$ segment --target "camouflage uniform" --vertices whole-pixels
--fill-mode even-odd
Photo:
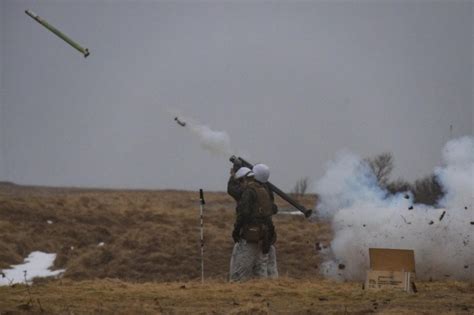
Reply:
[[[241,239],[239,242],[235,243],[232,254],[230,265],[230,281],[244,281],[253,278],[278,278],[278,272],[276,262],[276,253],[275,248],[272,244],[268,253],[264,254],[262,251],[261,244],[255,243],[248,243],[245,239]]]
[[[234,246],[230,266],[230,280],[235,281],[246,280],[253,277],[269,277],[274,278],[278,277],[275,248],[273,245],[276,240],[276,235],[271,216],[279,210],[273,202],[273,195],[266,184],[262,184],[252,179],[246,179],[244,183],[239,185],[231,179],[228,185],[228,193],[238,201],[236,212],[237,215],[232,236],[236,243]],[[244,231],[250,224],[262,226],[262,239],[257,242],[253,242],[246,240]],[[263,216],[257,216],[259,203],[266,203],[267,215]]]
[[[236,202],[238,202],[240,199],[242,194],[243,188],[242,181],[241,181],[233,176],[230,176],[229,181],[228,179],[227,190],[228,194],[233,197]]]
[[[245,190],[245,185],[240,181],[239,180],[234,178],[234,176],[230,176],[227,186],[227,193],[234,198],[235,201],[238,202],[240,201],[244,188]],[[261,183],[267,191],[270,197],[273,204],[273,214],[277,214],[278,210],[277,206],[273,203],[274,201],[274,196],[273,192],[270,188],[267,183]]]

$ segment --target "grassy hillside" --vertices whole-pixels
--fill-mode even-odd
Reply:
[[[0,190],[0,268],[5,268],[12,264],[20,263],[31,252],[37,250],[58,254],[54,267],[67,269],[63,277],[79,280],[110,277],[124,280],[157,281],[190,280],[200,278],[199,213],[199,197],[197,192],[181,191],[127,191],[42,188],[1,185]],[[315,277],[318,273],[318,258],[314,243],[330,240],[329,226],[309,222],[301,216],[278,214],[275,219],[278,236],[277,246],[280,274],[292,277]],[[233,244],[231,237],[235,208],[235,202],[223,192],[205,193],[206,202],[205,213],[205,269],[207,278],[227,279],[229,259]],[[309,207],[314,206],[315,196],[307,196],[301,201]],[[285,204],[280,200],[280,206]],[[104,246],[98,246],[102,241]]]
[[[31,252],[38,250],[58,254],[54,267],[66,269],[64,277],[58,280],[44,279],[36,281],[33,286],[17,285],[0,287],[0,314],[16,314],[24,312],[63,314],[335,314],[474,314],[474,284],[462,282],[417,282],[418,293],[413,295],[400,292],[369,292],[362,290],[361,283],[337,283],[322,279],[318,274],[319,259],[315,244],[330,242],[331,236],[328,224],[309,222],[301,216],[278,214],[274,219],[278,234],[277,248],[280,280],[255,280],[244,283],[227,283],[229,260],[233,243],[231,237],[235,207],[233,200],[221,192],[206,193],[205,228],[205,284],[200,284],[199,207],[198,193],[186,191],[130,191],[67,189],[17,186],[0,182],[0,269],[19,263]],[[314,207],[316,196],[306,196],[299,201],[308,207]],[[278,200],[280,207],[288,207],[282,200]]]

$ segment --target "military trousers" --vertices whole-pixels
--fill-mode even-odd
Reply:
[[[276,258],[276,251],[273,245],[270,248],[269,253],[266,254],[262,253],[262,248],[261,243],[248,243],[246,240],[242,239],[234,245],[230,263],[230,282],[239,281],[245,281],[252,278],[278,278],[278,272]]]

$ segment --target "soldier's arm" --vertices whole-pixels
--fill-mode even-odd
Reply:
[[[242,194],[242,190],[241,185],[238,180],[233,177],[235,176],[230,176],[227,186],[227,193],[231,196],[237,201],[239,200]]]
[[[245,189],[242,193],[242,194],[237,206],[237,210],[236,227],[241,228],[246,219],[248,219],[251,215],[252,204],[255,202],[256,198],[255,192],[251,189]]]

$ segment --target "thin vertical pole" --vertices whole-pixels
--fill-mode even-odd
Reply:
[[[204,240],[203,235],[204,231],[203,224],[203,213],[205,202],[204,198],[203,191],[201,188],[199,192],[200,194],[200,234],[201,254],[201,279],[202,285],[204,282]]]

